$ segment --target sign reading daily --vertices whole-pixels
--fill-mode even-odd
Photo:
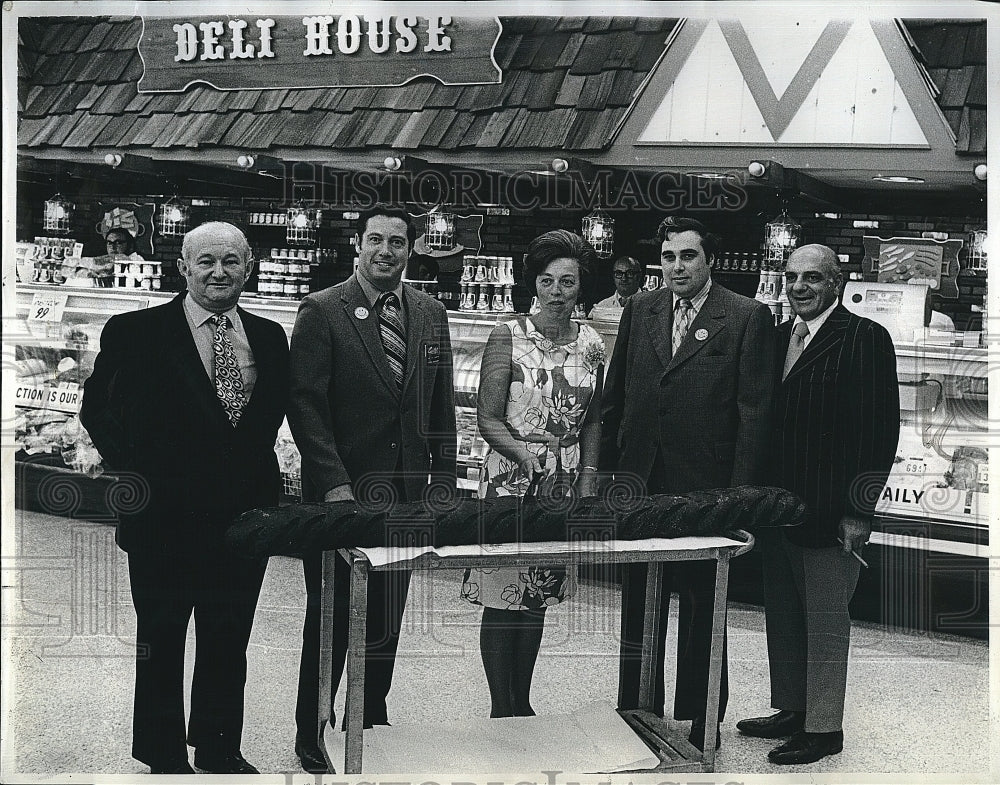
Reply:
[[[481,84],[501,82],[501,72],[492,55],[502,27],[495,17],[315,15],[311,16],[229,17],[144,17],[138,48],[145,69],[137,85],[140,93],[181,91],[198,82],[223,90],[364,86],[399,86],[419,76],[431,76],[446,84]]]

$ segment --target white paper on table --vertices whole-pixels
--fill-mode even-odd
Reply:
[[[678,551],[744,545],[742,541],[723,536],[688,536],[673,538],[655,538],[639,540],[626,540],[517,543],[491,545],[485,544],[448,546],[358,548],[368,559],[372,566],[377,566],[413,560],[425,554],[433,553],[441,557],[478,557],[492,555],[551,554],[555,557],[584,553],[623,553],[641,551]]]
[[[410,725],[378,726],[365,731],[362,770],[367,776],[418,771],[430,775],[516,774],[552,770],[579,773],[610,773],[631,770],[648,770],[658,765],[658,759],[619,715],[610,702],[602,701],[586,705],[570,714],[495,719],[478,718],[455,722]],[[328,728],[325,738],[335,767],[342,762],[345,734]]]

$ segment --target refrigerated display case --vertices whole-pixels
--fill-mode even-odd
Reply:
[[[929,333],[910,341],[896,340],[897,370],[900,379],[901,433],[895,465],[882,497],[872,539],[873,570],[864,572],[856,601],[872,603],[868,618],[892,616],[901,627],[934,628],[944,600],[953,630],[973,634],[986,629],[985,586],[988,562],[988,350],[978,347],[978,334],[953,333],[945,338]],[[92,478],[99,477],[104,469],[77,416],[83,385],[93,366],[103,325],[113,314],[164,303],[174,294],[148,291],[73,288],[48,284],[19,284],[16,292],[17,318],[6,326],[6,343],[13,348],[17,378],[15,431],[18,462]],[[476,491],[487,446],[476,429],[476,401],[482,352],[492,328],[512,316],[508,313],[448,313],[454,357],[459,487],[468,494]],[[251,312],[279,322],[290,337],[298,303],[244,295],[240,305]],[[289,497],[297,495],[299,487],[299,456],[286,425],[276,443]],[[617,331],[617,323],[592,321],[591,325],[604,337],[610,357]],[[734,573],[733,596],[739,596],[741,568]],[[19,488],[19,503],[26,498]]]

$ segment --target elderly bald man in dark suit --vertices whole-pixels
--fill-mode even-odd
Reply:
[[[869,539],[875,507],[894,460],[899,430],[899,402],[894,349],[889,333],[877,323],[849,312],[838,301],[843,279],[835,252],[823,245],[806,245],[793,252],[786,265],[785,284],[795,319],[781,326],[778,339],[780,352],[785,358],[782,381],[778,387],[771,445],[770,483],[798,494],[808,506],[808,518],[802,527],[771,532],[761,538],[771,698],[776,714],[743,720],[736,727],[744,735],[768,738],[791,737],[767,755],[775,764],[806,764],[841,751],[850,633],[848,606],[857,585],[861,563],[857,555]]]

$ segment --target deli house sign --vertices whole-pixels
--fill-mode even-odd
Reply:
[[[366,86],[398,86],[423,75],[433,77],[445,84],[485,84],[501,82],[501,71],[492,54],[501,32],[500,20],[494,17],[314,15],[255,18],[229,17],[144,17],[138,48],[144,67],[138,86],[139,92],[179,92],[198,82],[223,90]]]

